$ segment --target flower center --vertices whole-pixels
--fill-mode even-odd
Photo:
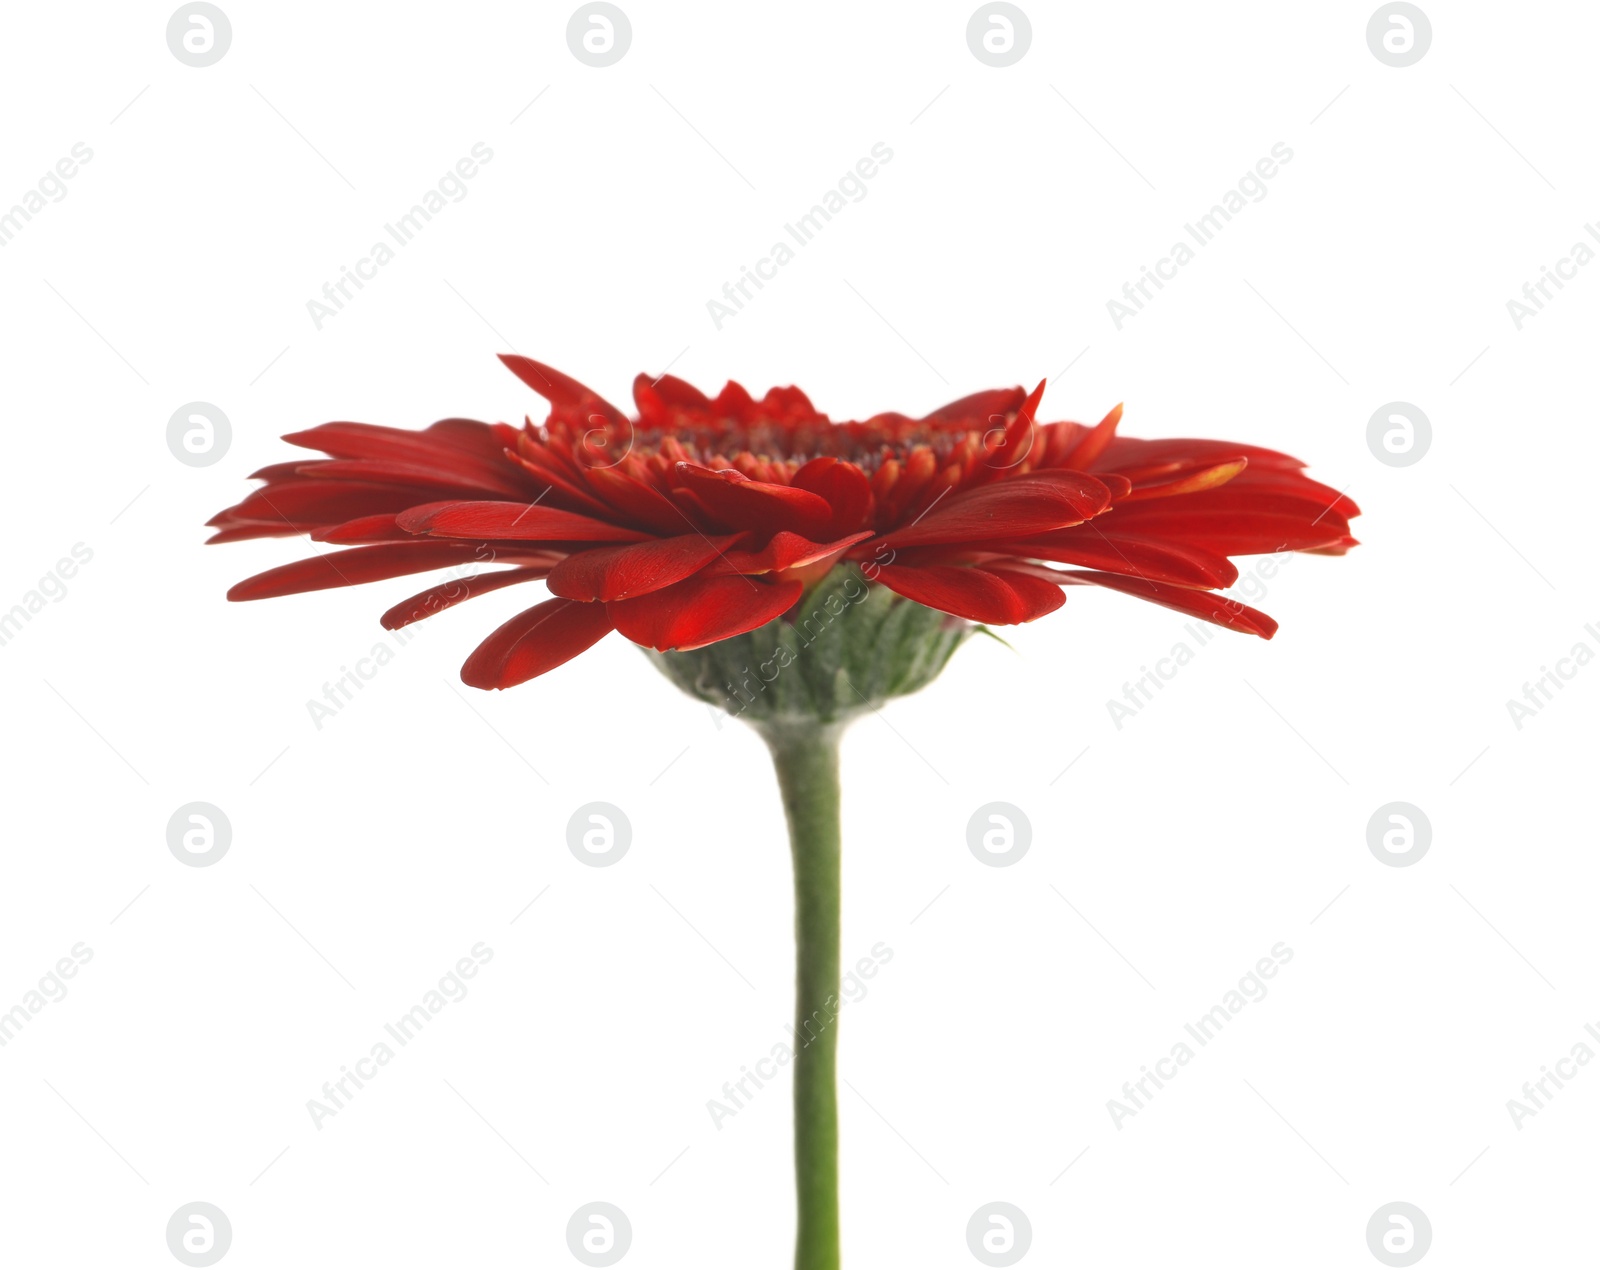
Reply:
[[[591,416],[592,427],[583,432],[557,421],[533,432],[537,439],[559,451],[567,448],[580,463],[589,466],[613,466],[632,453],[643,458],[657,453],[674,462],[686,461],[709,467],[758,467],[771,470],[763,479],[785,479],[811,459],[829,457],[851,462],[870,475],[890,461],[905,463],[915,455],[930,455],[936,468],[952,463],[965,464],[973,455],[1000,448],[1004,443],[1006,419],[998,415],[988,432],[897,417],[858,422],[789,424],[760,422],[753,424],[710,424],[667,428],[643,426]]]

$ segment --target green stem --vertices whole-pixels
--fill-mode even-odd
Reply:
[[[798,1218],[795,1270],[839,1270],[839,1244],[836,1058],[838,993],[840,989],[840,792],[838,750],[840,725],[784,722],[763,724],[761,731],[773,757],[789,827],[794,868],[797,959],[794,1083],[794,1144]]]

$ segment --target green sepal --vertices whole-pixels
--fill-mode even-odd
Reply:
[[[907,599],[869,581],[854,564],[837,566],[806,590],[791,613],[751,632],[692,651],[646,652],[665,675],[687,694],[754,724],[801,722],[841,723],[890,699],[919,691],[937,677],[958,647],[979,627]]]

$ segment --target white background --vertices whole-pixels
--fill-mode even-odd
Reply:
[[[983,66],[965,44],[969,4],[626,4],[633,45],[605,70],[568,51],[566,6],[225,4],[233,45],[203,70],[168,52],[165,5],[10,6],[0,61],[0,207],[18,199],[80,141],[94,157],[0,252],[8,516],[0,609],[22,601],[78,542],[94,556],[0,651],[6,783],[0,1010],[11,1008],[80,940],[94,958],[0,1053],[0,1212],[9,1265],[168,1267],[167,1218],[197,1199],[230,1216],[229,1266],[571,1266],[565,1223],[588,1200],[618,1204],[633,1224],[628,1266],[784,1266],[792,1237],[787,1086],[774,1084],[716,1129],[705,1104],[785,1035],[792,980],[788,859],[776,789],[755,734],[676,693],[620,636],[511,693],[476,694],[455,679],[470,648],[539,590],[496,593],[434,619],[320,730],[305,703],[386,635],[376,620],[416,579],[244,606],[222,600],[232,581],[304,553],[286,539],[204,549],[202,523],[291,450],[277,436],[333,418],[416,427],[448,414],[515,421],[544,407],[493,359],[510,348],[551,362],[624,404],[635,372],[802,387],[835,418],[923,411],[974,389],[1051,379],[1043,415],[1093,421],[1120,399],[1129,436],[1217,436],[1287,449],[1364,507],[1348,558],[1291,557],[1257,602],[1284,624],[1270,644],[1223,631],[1118,730],[1105,703],[1188,635],[1182,617],[1119,595],[1076,590],[1050,619],[964,648],[933,688],[857,725],[846,740],[844,955],[894,954],[841,1021],[844,1242],[850,1265],[975,1266],[964,1231],[978,1205],[1004,1199],[1030,1215],[1033,1265],[1368,1266],[1367,1219],[1395,1199],[1429,1215],[1437,1266],[1576,1265],[1591,1257],[1598,1071],[1582,1073],[1519,1129],[1505,1105],[1598,1021],[1591,715],[1600,669],[1586,668],[1519,730],[1505,703],[1592,633],[1593,350],[1600,266],[1586,268],[1519,332],[1505,306],[1597,218],[1593,7],[1428,4],[1433,47],[1409,69],[1382,65],[1366,46],[1367,4],[1027,6],[1033,46],[1012,68]],[[705,305],[879,141],[894,158],[778,279],[718,331]],[[495,954],[460,1000],[320,1129],[305,1107],[480,940]],[[1294,160],[1139,316],[1116,329],[1105,305],[1280,141]],[[1269,991],[1120,1129],[1106,1106],[1280,940],[1295,952]],[[494,158],[400,256],[319,331],[305,305],[479,141]],[[634,839],[619,865],[587,868],[566,849],[567,818],[596,799],[624,808]],[[234,841],[218,865],[186,868],[166,848],[167,818],[195,799],[224,809]],[[220,406],[235,434],[222,462],[193,469],[167,452],[168,416],[196,399]],[[1015,867],[986,868],[965,845],[972,811],[1000,799],[1026,812],[1033,846]],[[1424,810],[1434,842],[1418,865],[1388,868],[1367,849],[1368,817],[1394,799]],[[1413,467],[1380,464],[1365,442],[1369,415],[1398,399],[1429,415],[1434,444]]]

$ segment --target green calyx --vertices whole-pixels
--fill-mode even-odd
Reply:
[[[855,565],[839,565],[807,589],[791,614],[745,634],[692,651],[646,652],[664,674],[686,693],[763,729],[788,724],[843,723],[891,698],[916,692],[936,678],[956,649],[979,627],[906,599],[867,579]]]

